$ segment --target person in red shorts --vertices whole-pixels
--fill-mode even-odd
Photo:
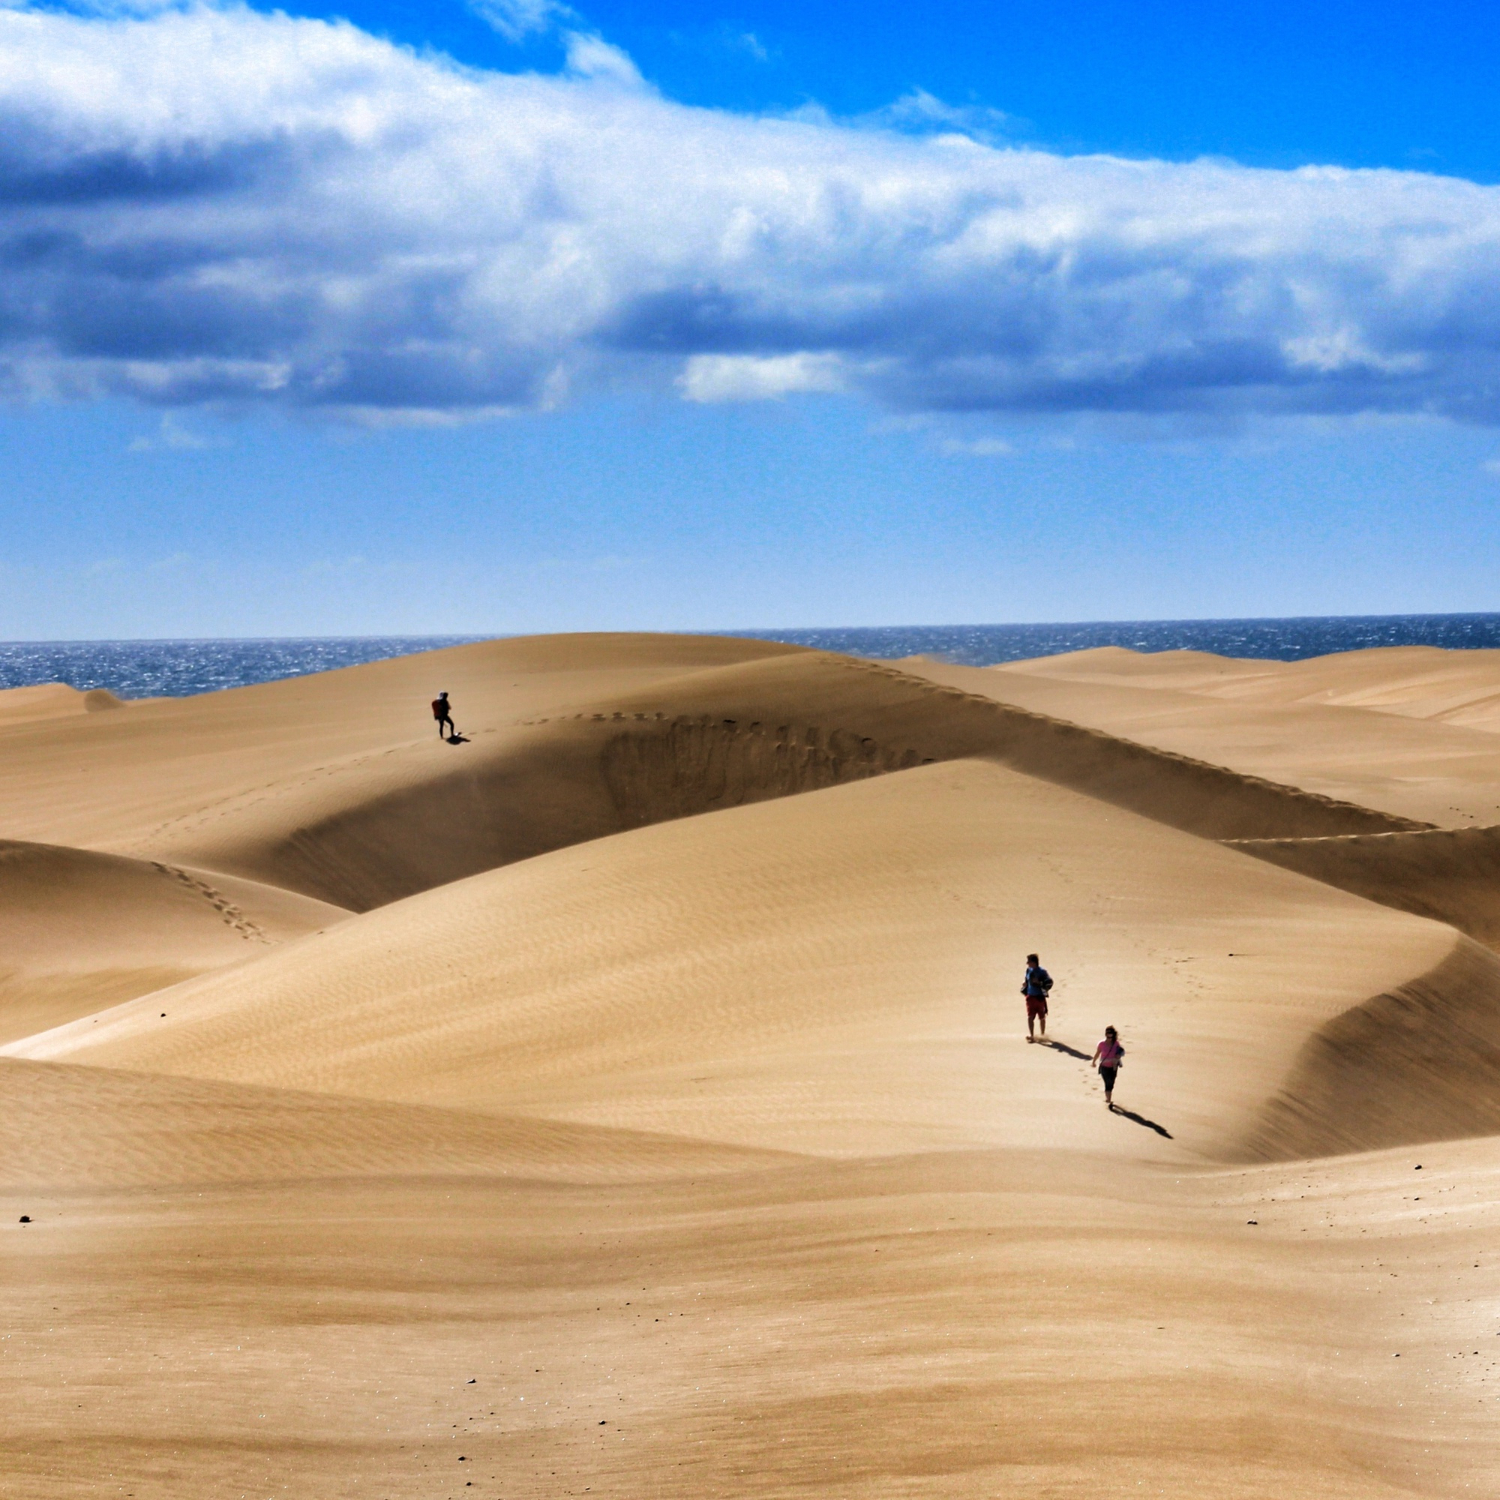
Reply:
[[[1021,991],[1026,1000],[1027,1009],[1028,1043],[1037,1040],[1033,1030],[1039,1025],[1041,1038],[1045,1041],[1048,1006],[1047,997],[1053,985],[1052,977],[1040,965],[1038,954],[1027,954],[1027,963]]]

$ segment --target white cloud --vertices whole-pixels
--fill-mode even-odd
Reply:
[[[843,391],[847,385],[838,356],[799,353],[788,355],[762,357],[739,355],[700,355],[690,357],[678,382],[685,399],[701,403],[777,399],[795,393]]]
[[[845,391],[893,412],[1059,411],[1213,423],[1255,414],[1408,413],[1500,424],[1500,189],[1416,173],[1129,161],[992,147],[926,94],[900,101],[884,124],[744,116],[678,105],[645,86],[627,56],[598,37],[572,33],[563,75],[482,73],[389,45],[345,24],[201,7],[126,20],[0,8],[0,394],[33,398],[123,394],[167,408],[214,402],[318,409],[368,423],[453,422],[554,404],[595,385],[641,382],[696,400],[766,399],[801,391]]]
[[[605,81],[629,88],[644,88],[644,81],[634,63],[624,51],[593,33],[570,32],[566,38],[566,60],[568,73],[575,78]]]

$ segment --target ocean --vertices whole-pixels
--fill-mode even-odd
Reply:
[[[924,653],[975,667],[1111,644],[1148,652],[1185,648],[1225,655],[1286,661],[1376,646],[1423,645],[1462,649],[1500,647],[1500,613],[996,625],[970,625],[720,631],[713,633],[779,641],[864,656],[894,658]],[[0,642],[0,689],[61,681],[83,690],[104,686],[123,698],[190,695],[322,671],[489,638],[485,636],[374,636],[318,638]]]

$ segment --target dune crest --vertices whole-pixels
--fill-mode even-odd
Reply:
[[[665,818],[691,815],[942,760],[984,756],[1195,833],[1218,838],[1322,835],[1413,828],[1412,821],[1141,745],[872,664],[800,651],[693,671],[623,694],[504,724],[473,726],[462,756],[424,740],[327,764],[312,773],[185,813],[137,844],[137,850],[276,884],[361,912],[471,874]]]
[[[1116,647],[978,669],[937,662],[909,663],[909,670],[933,681],[1010,705],[1077,723],[1132,743],[1212,763],[1231,771],[1391,814],[1394,828],[1485,826],[1500,823],[1500,768],[1492,732],[1455,718],[1383,710],[1367,693],[1326,691],[1342,677],[1366,686],[1388,661],[1385,652],[1348,653],[1368,660],[1349,665],[1342,656],[1292,663],[1238,661],[1194,652],[1135,653]],[[1433,652],[1422,649],[1423,662],[1437,655],[1439,672],[1492,674],[1465,662],[1473,651]],[[1380,830],[1329,827],[1300,837]]]
[[[1245,852],[1396,909],[1446,922],[1491,948],[1500,951],[1500,826],[1316,838],[1227,841]]]

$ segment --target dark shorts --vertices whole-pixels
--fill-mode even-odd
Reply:
[[[1117,1074],[1117,1067],[1100,1066],[1099,1074],[1103,1082],[1106,1093],[1112,1092]]]
[[[1047,999],[1042,996],[1026,996],[1028,1019],[1044,1018],[1048,1013]]]

